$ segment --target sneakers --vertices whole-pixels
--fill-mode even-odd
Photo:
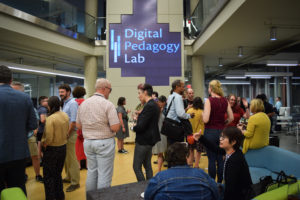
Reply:
[[[78,184],[74,185],[70,185],[66,190],[66,192],[71,192],[79,188],[81,186]]]
[[[43,177],[41,175],[37,175],[36,177],[36,181],[41,182],[39,183],[43,183]]]
[[[118,153],[122,153],[127,154],[129,152],[127,150],[123,149],[119,150],[118,149]]]

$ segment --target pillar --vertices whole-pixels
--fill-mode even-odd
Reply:
[[[84,86],[86,90],[86,98],[90,97],[95,91],[95,85],[97,77],[97,57],[93,56],[86,56],[85,58],[84,75],[85,75]]]
[[[205,82],[204,70],[203,57],[201,56],[192,56],[192,87],[194,91],[195,97],[198,96],[199,96],[203,99],[204,98]]]
[[[85,12],[88,14],[85,14],[85,33],[86,37],[90,38],[91,39],[95,39],[95,38],[97,35],[97,25],[98,7],[98,0],[85,0]]]

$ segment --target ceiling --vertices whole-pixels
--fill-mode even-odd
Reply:
[[[292,60],[296,60],[300,61],[300,11],[300,0],[290,0],[286,1],[280,0],[247,0],[237,10],[200,48],[195,51],[195,55],[203,55],[206,68],[206,77],[208,78],[223,74],[230,70],[238,69],[255,70],[265,64],[267,60],[285,59]],[[272,26],[277,27],[277,41],[270,41],[270,29]],[[238,58],[238,46],[243,46],[243,51],[244,57]],[[219,67],[219,58],[222,58],[223,67]]]

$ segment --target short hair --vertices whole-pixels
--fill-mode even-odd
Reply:
[[[236,144],[233,145],[233,147],[236,151],[237,150],[239,149],[243,141],[244,137],[244,136],[241,131],[241,130],[236,127],[228,127],[224,128],[222,132],[223,136],[227,137],[229,141],[229,143],[233,143],[235,140]]]
[[[119,97],[117,104],[119,106],[125,105],[124,104],[125,100],[126,101],[125,97]]]
[[[143,88],[143,84],[141,82],[137,87],[137,89],[142,89]]]
[[[281,101],[281,97],[277,97],[279,101],[280,99]]]
[[[158,92],[154,91],[151,93],[154,94],[156,98],[159,96]]]
[[[153,93],[153,89],[152,85],[146,83],[144,84],[143,85],[140,89],[140,90],[145,91],[146,91],[147,95],[147,96],[151,97]]]
[[[80,98],[84,97],[84,96],[86,93],[86,91],[84,87],[80,86],[76,86],[73,90],[72,94],[74,98]]]
[[[176,142],[169,147],[167,151],[167,160],[169,169],[171,167],[183,165],[187,165],[187,160],[186,160],[189,155],[188,144],[184,142]]]
[[[167,98],[163,95],[162,95],[158,98],[158,102],[159,101],[163,103],[167,102]]]
[[[41,105],[41,101],[45,100],[43,99],[48,99],[48,97],[46,96],[40,96],[38,100],[39,104],[40,105]]]
[[[222,98],[224,95],[221,85],[221,82],[217,80],[213,80],[209,82],[209,86],[212,92],[213,92],[221,96]]]
[[[261,99],[264,103],[267,99],[267,98],[265,94],[260,94],[256,96],[257,99]]]
[[[101,78],[100,78],[96,80],[95,88],[96,90],[102,88],[108,87],[110,83],[107,79]]]
[[[184,81],[178,79],[178,80],[173,81],[172,86],[172,90],[173,92],[176,88],[176,86],[180,87],[182,82]]]
[[[263,110],[265,110],[263,101],[261,99],[255,98],[257,99],[253,99],[250,104],[250,110],[252,113],[263,112],[265,111]]]
[[[193,108],[197,110],[198,109],[202,109],[203,111],[204,107],[203,102],[201,98],[202,97],[196,97],[195,99],[194,97],[193,104]]]
[[[48,105],[50,109],[49,110],[49,116],[60,110],[61,103],[59,98],[56,96],[51,96],[48,100]]]
[[[24,84],[22,84],[22,83],[17,81],[13,81],[11,84],[11,85],[20,87],[20,89],[23,93],[25,89]]]
[[[67,91],[65,92],[71,92],[71,86],[70,88],[69,84],[63,84],[59,86],[59,89],[63,89]]]
[[[9,84],[11,82],[12,78],[12,72],[7,66],[1,65],[0,68],[0,83]]]

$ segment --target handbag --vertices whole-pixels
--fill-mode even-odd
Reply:
[[[176,141],[183,141],[184,135],[184,129],[181,123],[175,120],[168,118],[167,117],[169,111],[173,102],[175,97],[174,96],[168,108],[165,116],[166,116],[163,122],[162,128],[161,129],[161,133],[166,136],[170,139]]]
[[[277,180],[273,180],[271,176],[267,176],[261,177],[259,183],[251,185],[254,190],[256,196],[257,196],[265,192],[267,192],[278,188],[284,185],[293,183],[297,182],[297,178],[295,177],[286,175],[284,171],[279,171],[281,172],[273,172],[276,173],[278,175],[276,179]]]

